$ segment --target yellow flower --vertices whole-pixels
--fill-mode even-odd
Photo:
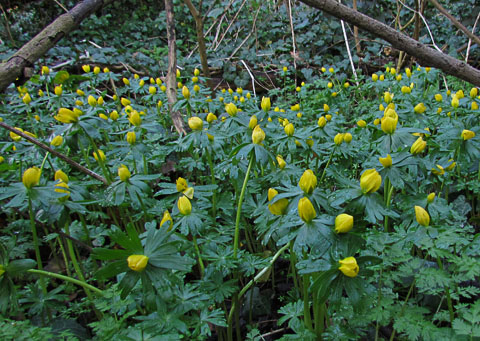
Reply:
[[[149,93],[152,95],[156,94],[157,90],[157,88],[153,86],[150,86],[149,89]]]
[[[283,68],[283,72],[285,72],[285,74],[288,70],[288,69],[285,65]]]
[[[401,91],[402,93],[407,94],[411,93],[411,89],[412,90],[409,86],[402,86]]]
[[[26,93],[23,97],[22,99],[23,103],[28,105],[31,101],[32,100],[30,95],[28,94],[30,93]]]
[[[433,168],[431,170],[434,175],[443,175],[445,172],[444,168],[442,166],[438,165],[436,165],[437,169]]]
[[[333,83],[331,82],[330,81],[327,85],[327,86],[329,89],[333,88]]]
[[[93,72],[94,74],[98,75],[99,74],[101,70],[100,71],[100,67],[96,66],[95,65]]]
[[[384,133],[389,134],[393,134],[396,130],[398,119],[395,119],[391,117],[387,116],[388,117],[383,117],[381,120],[381,128]]]
[[[176,71],[176,77],[179,78],[180,78],[181,74],[180,70],[178,68]]]
[[[57,136],[52,139],[50,143],[51,145],[56,147],[60,146],[63,142],[63,137],[60,135]]]
[[[126,134],[126,141],[131,145],[135,144],[136,140],[136,133],[133,131],[131,131]]]
[[[430,217],[427,211],[423,208],[419,206],[415,206],[414,208],[415,210],[415,214],[417,222],[421,225],[427,227],[425,226],[429,226],[430,222]]]
[[[119,115],[117,111],[115,110],[111,112],[109,116],[111,120],[112,119],[114,121],[116,121],[119,117]]]
[[[314,139],[313,141],[312,136],[309,136],[311,137],[307,139],[306,142],[309,147],[312,148],[314,144]]]
[[[97,104],[97,100],[91,95],[89,95],[88,97],[88,101],[87,99],[89,105],[93,107],[95,107]]]
[[[214,140],[214,136],[208,133],[207,132],[207,137],[210,142],[213,142]]]
[[[353,257],[348,257],[344,259],[339,261],[340,266],[339,269],[344,275],[352,278],[357,276],[359,272],[359,267],[355,258]]]
[[[59,198],[59,201],[65,202],[69,197],[70,195],[70,191],[67,189],[69,188],[68,184],[62,181],[59,182],[59,183],[55,185],[55,189],[54,190],[55,192],[65,194],[65,195]]]
[[[362,120],[358,120],[360,121],[357,121],[357,125],[361,128],[365,128],[367,124],[366,121]]]
[[[120,101],[123,106],[125,107],[131,104],[131,101],[129,99],[125,98],[122,97]]]
[[[474,110],[478,110],[479,106],[477,102],[472,102],[471,105],[471,109]]]
[[[39,184],[41,174],[41,170],[35,166],[24,171],[22,178],[22,182],[27,189],[29,189]]]
[[[453,159],[450,159],[447,161],[452,163],[447,167],[445,169],[446,171],[450,171],[454,169],[456,165],[456,161],[455,163]]]
[[[324,104],[323,106],[324,112],[328,112],[330,109],[331,108],[327,105],[329,104]]]
[[[329,70],[330,73],[334,73],[334,68],[330,67]]]
[[[129,79],[125,78],[122,78],[122,80],[124,84],[125,85],[129,85],[130,83]]]
[[[428,203],[432,203],[434,200],[436,195],[435,192],[430,193],[427,197],[427,201]]]
[[[344,138],[344,134],[342,133],[337,133],[335,137],[334,138],[334,143],[337,145],[341,145],[343,142]]]
[[[43,97],[44,95],[43,89],[42,91],[41,88],[38,92],[39,97]]]
[[[122,164],[118,169],[118,175],[121,181],[126,182],[131,177],[131,173],[130,172],[126,166]]]
[[[203,128],[203,122],[201,118],[196,116],[194,117],[189,118],[188,123],[189,127],[194,131],[201,131]]]
[[[268,204],[269,211],[273,214],[276,215],[283,215],[288,205],[288,199],[284,198],[283,198],[272,204]],[[268,200],[272,202],[273,199],[278,193],[279,192],[272,188],[269,188],[268,193]]]
[[[232,117],[237,115],[238,111],[238,109],[234,103],[230,103],[225,106],[225,108],[226,112]]]
[[[68,175],[61,170],[60,169],[56,171],[54,175],[54,180],[57,181],[59,180],[63,182],[68,184],[69,180]]]
[[[322,73],[325,73],[326,72],[326,68],[324,67],[322,67],[321,70]]]
[[[260,144],[264,141],[265,137],[265,132],[261,129],[260,125],[256,125],[252,133],[252,142],[255,144]]]
[[[48,67],[49,66],[42,66],[41,71],[42,75],[48,75],[50,71]]]
[[[301,91],[301,87],[296,87],[296,92],[300,92]]]
[[[99,157],[101,161],[104,162],[106,161],[106,157],[103,151],[99,149],[98,152],[99,156],[98,156],[96,152],[94,150],[93,154],[94,158],[97,162],[99,161]]]
[[[134,271],[139,272],[143,271],[146,267],[148,263],[149,257],[148,257],[144,255],[131,255],[127,258],[128,266],[129,268]]]
[[[195,68],[194,71],[194,76],[199,76],[200,74],[200,70],[197,68]]]
[[[110,71],[108,67],[105,67],[103,70],[104,73],[109,73]]]
[[[423,140],[421,136],[412,144],[410,151],[410,153],[415,155],[418,154],[422,153],[426,147],[426,141]]]
[[[290,123],[285,126],[284,130],[287,136],[293,136],[294,132],[294,127],[292,123]]]
[[[443,100],[443,96],[440,94],[435,94],[435,96],[434,96],[436,101],[439,102],[441,102]]]
[[[183,86],[182,89],[182,94],[184,98],[188,100],[190,97],[190,93],[189,89],[185,86]]]
[[[379,79],[380,81],[384,81],[385,77],[383,74],[381,75],[380,75]]]
[[[286,163],[282,156],[281,155],[277,155],[276,159],[278,163],[280,169],[284,169],[286,165]]]
[[[331,121],[332,117],[332,115],[328,114],[326,115],[325,116],[325,117],[327,121]]]
[[[13,140],[17,142],[21,140],[22,137],[13,132],[10,132],[9,135],[11,138]],[[23,129],[19,128],[20,127],[15,127],[15,129],[21,131],[19,132],[24,132]]]
[[[206,119],[208,123],[212,123],[215,120],[217,120],[217,116],[212,113],[209,113],[206,118]]]
[[[261,107],[264,112],[268,112],[271,108],[271,102],[269,97],[262,97],[261,106]]]
[[[304,222],[309,223],[316,217],[316,212],[311,202],[308,198],[304,197],[299,200],[298,205],[298,212],[300,217]]]
[[[317,178],[313,172],[312,170],[308,169],[303,174],[300,179],[299,183],[299,187],[307,194],[311,194],[314,190],[317,185]]]
[[[459,100],[457,96],[455,96],[457,95],[453,96],[451,103],[451,106],[454,108],[458,108],[459,104]]]
[[[199,85],[195,84],[193,88],[194,92],[199,92],[200,90],[200,89]]]
[[[470,97],[473,98],[477,97],[478,95],[478,88],[474,87],[470,90]]]
[[[348,133],[348,132],[344,134],[344,138],[343,139],[346,143],[350,143],[351,142],[353,137],[352,137],[351,133]]]
[[[390,92],[385,92],[384,95],[384,100],[387,104],[391,102],[392,102],[393,98],[393,94],[389,93]]]
[[[345,82],[343,86],[345,87],[343,88],[347,88],[351,85],[350,84],[349,82]]]
[[[85,73],[89,73],[90,71],[90,65],[82,65],[82,69]]]
[[[376,170],[377,169],[368,169],[364,171],[364,172],[361,176],[360,181],[360,185],[361,189],[364,194],[376,192],[380,187],[382,180],[382,179],[380,175]]]
[[[353,226],[354,220],[353,216],[344,213],[337,216],[335,220],[335,232],[338,233],[345,233],[349,232],[352,228]]]
[[[462,91],[461,89],[457,91],[455,95],[458,99],[461,99],[465,97],[464,94],[463,89]]]
[[[176,179],[176,188],[178,192],[182,192],[186,190],[188,187],[187,181],[184,178],[180,177]]]
[[[371,77],[373,82],[377,82],[379,77],[378,76],[378,75],[374,73]]]
[[[248,127],[250,129],[254,129],[257,125],[258,121],[256,116],[254,115],[252,116],[251,116]]]
[[[0,156],[0,164],[4,162],[5,160],[6,159],[2,156]]]
[[[140,117],[140,115],[135,109],[135,112],[134,110],[129,118],[130,123],[135,126],[140,126],[142,121]]]
[[[421,114],[425,112],[426,108],[424,104],[425,103],[421,103],[417,104],[414,108],[414,112],[418,114]]]
[[[410,68],[406,68],[405,71],[408,78],[410,78],[412,74],[411,69]]]
[[[391,154],[386,154],[388,155],[384,158],[380,157],[379,160],[379,161],[383,166],[383,167],[387,168],[392,166],[392,159],[390,155]]]
[[[466,130],[466,129],[462,131],[461,136],[463,140],[468,140],[474,137],[475,137],[475,132],[474,132],[470,130]]]
[[[74,123],[78,122],[79,115],[78,113],[73,111],[66,108],[60,108],[57,115],[53,117],[57,120],[57,121],[68,124],[69,123]]]
[[[179,198],[177,205],[179,212],[184,215],[190,215],[192,208],[190,200],[185,196],[181,196],[183,197]]]
[[[318,122],[317,123],[320,128],[324,128],[327,122],[324,116],[321,116],[318,120]]]
[[[291,106],[291,110],[294,111],[299,111],[300,109],[300,105],[298,104],[294,104],[296,105]]]
[[[168,222],[167,227],[167,231],[170,231],[173,227],[173,220],[168,210],[166,210],[163,215],[162,219],[160,223],[160,227],[162,227],[165,222]]]
[[[63,92],[62,86],[60,85],[61,86],[56,86],[54,89],[54,91],[55,95],[60,96]]]

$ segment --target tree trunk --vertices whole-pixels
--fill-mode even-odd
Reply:
[[[61,39],[78,26],[83,20],[103,6],[113,2],[113,0],[83,0],[68,12],[60,16],[38,34],[30,41],[21,48],[11,57],[7,61],[0,64],[0,92],[2,92],[13,82],[18,78],[21,79],[28,75],[27,69],[32,67],[37,60],[41,57]]]
[[[177,59],[176,56],[176,38],[174,22],[174,17],[173,4],[172,0],[165,0],[166,22],[168,45],[168,69],[166,81],[167,91],[167,96],[169,104],[170,115],[177,132],[181,135],[186,133],[180,112],[173,110],[173,107],[177,99],[176,64]]]
[[[435,67],[446,73],[467,81],[477,86],[480,86],[480,70],[476,69],[469,65],[450,56],[426,46],[382,23],[350,8],[338,3],[336,0],[300,0],[304,3],[313,7],[321,10],[333,16],[344,20],[389,42],[395,48],[404,51],[415,58],[420,63]]]

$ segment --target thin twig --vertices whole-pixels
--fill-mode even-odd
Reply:
[[[261,8],[261,2],[256,12],[254,18],[252,26],[252,29],[246,37],[236,49],[235,49],[227,60],[231,59],[246,42],[250,37],[253,33],[255,28],[256,22],[258,15],[259,12]]]
[[[242,9],[246,3],[246,0],[244,0],[241,5],[239,9],[230,23],[226,29],[217,45],[214,49],[214,51],[216,51],[220,45],[223,40],[225,36],[228,32],[230,28],[236,20]]]
[[[0,3],[0,8],[2,12],[5,19],[6,26],[7,32],[7,33],[9,37],[12,42],[13,46],[16,47],[15,41],[11,33],[8,18],[5,11],[4,10],[3,6]]]
[[[465,62],[468,63],[468,58],[471,45],[472,39],[469,39],[468,44],[466,55]],[[474,34],[476,27],[477,24],[480,17],[480,10],[476,18],[474,25],[472,29],[472,34]],[[480,48],[480,44],[477,43],[479,46]]]
[[[3,122],[0,122],[0,126],[24,138],[30,142],[47,151],[51,154],[61,159],[82,172],[100,181],[106,185],[109,185],[106,179],[94,172],[88,169],[61,153],[60,153],[46,145],[40,142],[36,139],[8,125]]]
[[[292,37],[293,58],[293,59],[295,72],[297,69],[296,60],[296,55],[297,54],[296,49],[296,42],[294,29],[293,22],[292,13],[291,4],[290,0],[287,1],[288,8],[288,12],[290,25]],[[295,73],[295,85],[297,81],[296,72]]]
[[[60,6],[65,12],[68,12],[68,10],[64,5],[63,7],[63,3],[62,5],[58,0],[54,0],[56,4]]]
[[[250,76],[252,81],[252,85],[254,96],[255,98],[256,96],[255,83],[255,79],[253,75],[247,65],[242,59],[241,61],[242,63],[245,67]]]

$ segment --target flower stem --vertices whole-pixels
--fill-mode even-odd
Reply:
[[[403,316],[404,310],[405,312],[406,305],[409,299],[414,287],[416,280],[417,279],[413,279],[413,280],[410,287],[406,297],[403,304],[400,312],[397,316],[397,319]],[[396,333],[396,330],[394,329],[391,335],[390,340],[391,341],[393,341]]]
[[[197,254],[200,271],[201,278],[203,278],[204,272],[205,267],[203,261],[198,244],[196,236],[193,236],[193,242],[196,253]]]
[[[312,321],[311,319],[310,310],[309,297],[308,290],[310,282],[310,277],[308,274],[303,276],[302,280],[303,284],[303,291],[304,311],[304,321],[307,328],[311,331],[313,331]]]
[[[445,286],[445,292],[447,299],[447,304],[449,312],[450,323],[452,324],[454,319],[454,314],[452,301],[450,293],[450,290],[448,286]],[[439,267],[439,269],[443,270],[443,264],[439,256],[437,256],[437,263]]]
[[[90,290],[100,295],[103,295],[103,291],[83,281],[78,280],[67,276],[42,270],[30,269],[26,272],[37,274],[41,276],[45,276],[62,280],[81,286],[86,289]]]
[[[34,245],[35,253],[37,264],[38,270],[43,270],[43,268],[41,256],[39,247],[39,243],[35,221],[33,212],[32,203],[32,202],[29,196],[28,201],[28,208],[31,228],[32,230],[32,234]],[[43,278],[40,278],[40,285],[42,289],[43,294],[45,295],[47,294],[47,290],[45,282]]]
[[[333,149],[330,155],[326,165],[320,178],[319,182],[320,184],[323,180],[325,176],[326,172],[327,169],[332,159],[334,152],[335,149]]]
[[[205,150],[210,169],[211,177],[211,181],[212,185],[216,185],[216,182],[214,172],[214,168],[211,154],[208,148],[208,146]],[[212,193],[212,216],[215,220],[216,216],[216,189],[214,189]]]

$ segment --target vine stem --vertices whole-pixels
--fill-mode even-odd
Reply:
[[[27,272],[43,276],[60,279],[61,280],[69,282],[90,290],[100,295],[103,295],[103,291],[83,281],[78,280],[67,276],[42,270],[32,269],[28,269]]]

